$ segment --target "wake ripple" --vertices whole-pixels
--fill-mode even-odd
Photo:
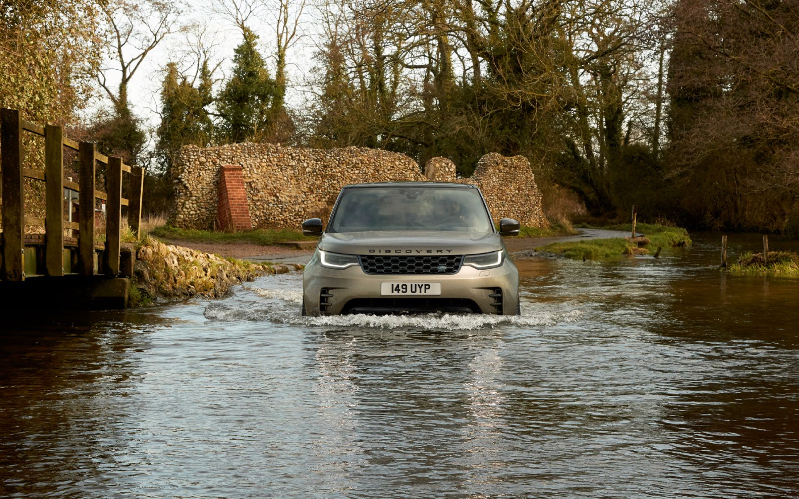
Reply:
[[[245,294],[217,302],[211,302],[204,311],[205,319],[218,322],[268,322],[294,326],[351,328],[385,330],[401,329],[452,330],[470,331],[508,325],[519,327],[544,326],[575,322],[582,315],[579,310],[554,312],[540,311],[527,311],[523,302],[521,316],[507,316],[468,314],[447,314],[391,315],[381,316],[362,314],[341,316],[301,317],[300,308],[302,300],[302,291],[295,288],[282,287],[269,289],[254,287],[242,288]]]

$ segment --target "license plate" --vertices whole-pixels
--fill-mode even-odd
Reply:
[[[383,282],[381,285],[381,295],[441,295],[441,283],[403,283]]]

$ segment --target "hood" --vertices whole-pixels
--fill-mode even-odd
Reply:
[[[419,255],[436,254],[453,255],[476,254],[497,251],[503,248],[501,236],[497,233],[478,234],[459,232],[437,231],[404,231],[400,232],[365,232],[327,233],[323,234],[318,246],[320,250],[337,253],[361,255],[394,254]]]

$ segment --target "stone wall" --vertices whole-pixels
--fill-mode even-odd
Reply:
[[[207,148],[186,145],[180,152],[173,170],[176,199],[176,209],[171,221],[177,227],[207,229],[214,228],[217,211],[219,176],[224,165],[241,165],[253,228],[297,228],[304,219],[315,217],[326,219],[341,188],[352,183],[429,180],[477,184],[483,191],[496,222],[503,217],[517,218],[523,225],[538,227],[547,225],[541,209],[541,197],[528,161],[520,156],[508,158],[492,153],[481,158],[473,176],[467,179],[456,179],[454,163],[444,158],[434,158],[425,165],[425,176],[417,163],[405,155],[381,150],[353,147],[327,150],[303,148],[290,148],[272,144],[243,143]]]

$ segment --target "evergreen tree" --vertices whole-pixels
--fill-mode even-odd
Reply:
[[[141,120],[133,114],[127,106],[115,106],[115,110],[110,114],[103,110],[93,121],[94,125],[89,129],[89,138],[97,143],[98,150],[107,155],[121,157],[124,162],[129,165],[138,165],[140,161],[140,156],[144,148],[146,140],[146,135],[141,126]]]
[[[161,96],[162,103],[161,122],[157,130],[158,140],[156,147],[156,153],[163,172],[168,175],[171,170],[174,159],[182,146],[192,144],[203,147],[209,145],[213,130],[213,124],[205,108],[214,101],[211,92],[211,74],[205,61],[201,67],[198,86],[196,87],[184,77],[179,77],[176,63],[169,63],[162,87]]]
[[[273,104],[275,95],[275,82],[270,77],[263,58],[257,50],[257,36],[249,28],[243,27],[243,42],[235,50],[233,73],[219,96],[217,106],[222,120],[221,129],[222,140],[228,142],[259,141],[264,139],[270,131]]]

